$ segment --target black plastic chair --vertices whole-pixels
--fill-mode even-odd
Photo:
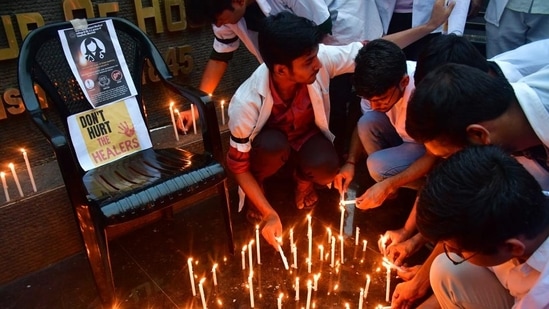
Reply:
[[[234,247],[230,214],[226,173],[221,163],[224,157],[214,103],[208,95],[194,88],[175,84],[166,64],[153,43],[144,32],[126,19],[111,17],[128,66],[138,92],[137,100],[146,123],[141,89],[144,63],[147,59],[156,70],[163,85],[176,95],[196,106],[200,115],[204,153],[197,154],[181,148],[161,149],[147,149],[86,172],[80,167],[68,134],[67,117],[91,108],[75,79],[65,58],[57,30],[73,27],[69,22],[54,23],[33,30],[24,40],[19,57],[18,78],[23,101],[33,121],[52,145],[78,222],[99,295],[103,304],[110,305],[115,303],[115,289],[108,249],[108,231],[123,224],[129,225],[146,215],[159,211],[169,213],[174,204],[207,189],[215,187],[220,197],[219,209],[224,217],[230,253],[234,254]],[[36,83],[47,93],[48,101],[64,124],[59,127],[47,117],[41,108],[35,90]],[[89,19],[88,23],[104,20],[104,18]]]

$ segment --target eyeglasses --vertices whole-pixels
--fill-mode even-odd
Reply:
[[[393,90],[391,94],[388,98],[388,101],[386,96],[382,98],[377,99],[373,99],[371,98],[367,100],[370,101],[371,104],[377,103],[381,103],[392,102],[393,100],[393,98],[396,92],[399,87],[398,86],[395,86],[394,88],[393,86]]]
[[[443,246],[444,252],[447,258],[455,265],[459,265],[475,256],[478,252],[476,252],[466,258],[461,257],[461,259],[460,261],[456,261],[454,258],[453,259],[449,253],[452,250],[448,250],[446,243],[443,243]]]

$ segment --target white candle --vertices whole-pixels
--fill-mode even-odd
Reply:
[[[345,208],[344,206],[340,206],[341,215],[340,220],[340,227],[339,234],[342,235],[343,235],[344,223]]]
[[[27,154],[27,152],[23,149],[21,149],[21,151],[23,155],[26,166],[31,183],[32,187],[34,192],[37,192],[37,190],[31,167]]]
[[[17,187],[19,194],[22,198],[24,196],[19,180],[15,170],[14,164],[13,163],[9,163],[8,165],[10,169]]]
[[[358,309],[362,309],[363,308],[364,294],[364,289],[362,288],[360,288],[359,300]]]
[[[257,260],[257,264],[261,264],[260,247],[259,227],[259,225],[256,225],[255,237],[256,239],[256,246]]]
[[[306,309],[310,309],[311,300],[312,284],[311,280],[308,280],[307,283],[307,294]]]
[[[340,241],[341,260],[341,264],[344,264],[344,237],[340,235],[339,237]]]
[[[289,233],[290,243],[291,245],[294,244],[294,237],[293,228],[291,228]]]
[[[333,269],[334,266],[335,254],[335,238],[333,235],[331,238],[331,260],[330,265]]]
[[[221,111],[222,121],[222,125],[225,125],[225,118],[224,105],[225,101],[223,100],[221,100]]]
[[[293,262],[292,267],[296,269],[298,268],[297,255],[297,246],[294,244],[292,244],[291,247],[291,249],[293,257]]]
[[[317,291],[318,289],[318,281],[320,277],[320,273],[318,273],[314,275],[313,278],[314,281],[313,286],[314,291]]]
[[[356,227],[355,236],[355,246],[358,246],[359,242],[360,228],[358,227]]]
[[[250,302],[251,308],[254,308],[254,299],[253,284],[252,275],[253,277],[253,272],[251,272],[248,278],[249,292],[250,298]]]
[[[170,102],[170,104],[169,108],[172,124],[174,131],[175,136],[177,141],[179,141],[179,137],[177,129],[176,121],[175,120],[173,107],[174,103],[172,102]]]
[[[254,240],[251,240],[248,244],[248,256],[249,268],[250,272],[253,272],[253,249],[252,249],[254,242]]]
[[[202,278],[199,282],[199,290],[203,308],[207,308],[206,300],[205,299],[205,295],[204,291],[203,284],[205,280],[205,278]]]
[[[367,245],[368,241],[367,240],[363,240],[363,247],[362,251],[365,252],[367,248]]]
[[[386,298],[385,296],[386,302],[389,302],[390,300],[390,290],[391,272],[391,268],[387,266],[386,267]]]
[[[407,272],[401,267],[396,265],[390,261],[387,257],[383,257],[382,260],[383,267],[384,266],[389,268],[393,268],[397,270],[398,271],[403,272]]]
[[[311,268],[312,264],[309,258],[306,258],[306,262],[309,275],[311,272]]]
[[[217,279],[216,270],[218,266],[218,265],[219,264],[215,263],[212,268],[213,283],[215,287],[216,285],[217,287]]]
[[[339,203],[342,205],[349,205],[354,204],[356,203],[356,199],[352,200],[342,201]]]
[[[322,261],[323,261],[324,257],[324,249],[323,245],[320,245],[318,246],[319,250],[319,260]]]
[[[328,243],[332,242],[331,241],[332,235],[331,228],[327,228],[328,239]]]
[[[194,107],[195,106],[191,105],[191,114],[193,125],[193,130],[194,134],[197,134],[196,123],[195,116]]]
[[[299,299],[299,277],[296,277],[295,284],[295,300],[298,301]]]
[[[287,271],[289,268],[289,267],[288,263],[281,246],[280,247],[280,243],[278,247],[280,255],[285,268]]]
[[[244,245],[241,252],[242,268],[242,270],[245,270],[246,269],[245,252],[247,248],[247,245]]]
[[[312,263],[312,243],[313,239],[311,221],[311,216],[309,215],[307,215],[308,223],[308,253],[309,263],[313,264]]]
[[[280,293],[278,298],[277,299],[277,305],[278,309],[282,309],[282,299],[284,294],[282,293]]]
[[[1,179],[4,192],[6,198],[6,202],[8,202],[10,201],[10,197],[9,195],[7,183],[6,184],[5,172],[0,172],[0,177]]]
[[[193,259],[191,258],[189,258],[188,261],[188,265],[190,280],[192,291],[193,296],[196,296],[196,290],[194,280],[193,268],[192,263]]]
[[[367,274],[366,277],[366,282],[364,292],[364,299],[366,299],[368,294],[370,284],[371,280],[371,278],[369,274]]]

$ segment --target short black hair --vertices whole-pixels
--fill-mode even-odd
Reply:
[[[369,42],[364,46],[360,50],[355,58],[356,65],[353,80],[356,93],[359,96],[367,99],[384,94],[392,87],[398,86],[402,78],[407,72],[406,56],[403,51],[394,43],[383,39],[377,39]]]
[[[272,71],[274,64],[281,64],[291,67],[292,61],[308,53],[317,47],[325,35],[314,22],[287,11],[283,11],[275,15],[271,15],[265,18],[258,33],[258,42],[260,54],[268,68]]]
[[[415,85],[418,85],[428,73],[442,65],[448,63],[454,63],[466,65],[473,67],[485,72],[489,72],[489,66],[485,58],[480,52],[467,38],[453,34],[441,35],[432,38],[424,47],[418,57],[414,78]]]
[[[491,76],[487,73],[469,66],[457,64],[445,64],[429,73],[422,82],[418,84],[408,103],[406,117],[406,132],[415,140],[422,143],[438,139],[461,148],[468,144],[466,128],[471,124],[494,119],[503,114],[516,99],[513,89],[507,80],[503,78]]]
[[[549,226],[549,199],[543,194],[540,186],[531,174],[513,157],[497,146],[491,145],[467,147],[442,162],[430,173],[418,199],[416,219],[418,229],[424,237],[435,242],[449,240],[454,241],[458,249],[492,255],[505,240],[522,235],[529,239],[533,238]]]

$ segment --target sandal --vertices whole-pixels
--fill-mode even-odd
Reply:
[[[299,209],[309,210],[314,208],[319,202],[319,198],[316,191],[314,187],[314,182],[306,181],[299,179],[296,175],[295,179],[296,183],[295,195],[295,199],[296,207]]]

